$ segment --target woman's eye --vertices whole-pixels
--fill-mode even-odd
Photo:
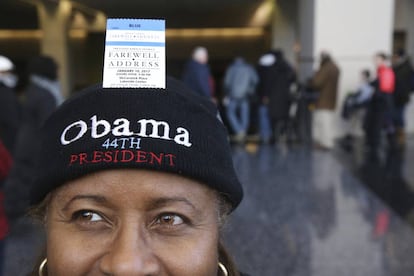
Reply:
[[[184,219],[180,216],[176,214],[161,214],[156,221],[156,224],[162,225],[173,226],[177,226],[182,224],[185,223]]]
[[[73,219],[88,222],[95,222],[102,221],[103,219],[103,217],[97,213],[92,211],[84,210],[80,210],[82,211],[75,212],[72,217]]]

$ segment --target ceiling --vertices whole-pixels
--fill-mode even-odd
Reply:
[[[75,8],[86,13],[92,13],[97,11],[101,11],[109,17],[150,18],[165,18],[167,23],[167,28],[210,28],[233,27],[248,27],[255,12],[258,8],[266,0],[71,0]],[[0,29],[38,29],[37,14],[36,9],[34,4],[37,0],[0,0]],[[54,4],[60,0],[42,0]]]
[[[0,0],[0,29],[37,29],[38,27],[37,12],[35,6],[26,2],[18,0]]]
[[[74,0],[77,2],[88,7],[103,11],[109,17],[155,18],[165,18],[167,21],[167,27],[175,28],[190,27],[196,28],[201,27],[243,27],[247,25],[251,16],[262,0],[166,0],[116,0]]]
[[[91,79],[96,80],[100,79],[100,71],[93,70],[102,62],[100,53],[103,44],[105,27],[105,17],[126,18],[162,18],[166,20],[168,44],[167,53],[170,61],[169,66],[170,73],[179,75],[181,63],[187,59],[189,54],[195,46],[202,45],[208,48],[215,71],[223,71],[229,60],[238,54],[243,54],[247,60],[255,61],[258,55],[269,48],[268,29],[269,21],[265,11],[269,11],[275,0],[0,0],[0,53],[10,57],[23,68],[27,60],[41,51],[40,37],[42,36],[36,4],[42,2],[52,7],[62,1],[70,1],[72,9],[72,22],[71,27],[73,31],[81,30],[77,34],[84,34],[85,29],[87,35],[81,39],[75,38],[71,40],[71,54],[81,57],[85,55],[89,58],[74,58],[73,62],[79,63],[83,60],[85,64],[78,64],[78,68],[86,68],[85,72],[81,71],[73,78],[79,82],[87,82]]]

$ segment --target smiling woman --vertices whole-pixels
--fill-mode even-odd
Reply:
[[[218,234],[219,223],[217,197],[214,192],[201,184],[183,177],[158,172],[129,170],[113,170],[96,173],[70,182],[56,190],[52,195],[46,215],[46,225],[48,240],[47,252],[55,252],[48,257],[48,270],[51,275],[86,275],[91,272],[91,268],[96,267],[105,274],[120,275],[135,275],[134,271],[140,271],[145,275],[163,275],[161,271],[167,271],[172,275],[216,275]]]
[[[233,168],[226,130],[217,115],[217,111],[212,103],[198,96],[176,80],[168,79],[166,91],[157,89],[104,89],[99,86],[92,87],[66,102],[49,118],[43,129],[43,150],[39,160],[38,177],[33,192],[34,214],[43,221],[47,237],[45,254],[34,270],[33,275],[75,276],[80,275],[142,275],[203,276],[240,275],[220,241],[220,231],[226,217],[241,201],[242,189]],[[110,121],[120,118],[134,123],[144,119],[160,123],[145,126],[147,135],[133,135],[129,132],[127,137],[120,137],[118,132],[108,131],[97,137],[85,135],[70,143],[61,143],[61,135],[74,120],[87,122],[91,118],[105,118]],[[173,156],[174,162],[137,162],[136,158],[116,158],[126,150],[152,153],[156,156]],[[183,128],[187,130],[190,143],[185,146],[171,139],[160,139],[160,135],[150,135],[167,131],[171,129]],[[103,150],[114,158],[103,158],[101,162],[73,162],[73,156],[90,155]],[[139,143],[112,143],[105,145],[105,141],[124,140],[129,142],[131,138],[140,139]],[[102,133],[103,129],[95,126]]]

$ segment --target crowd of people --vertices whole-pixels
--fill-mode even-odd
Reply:
[[[414,90],[414,70],[410,60],[405,51],[400,49],[396,51],[394,55],[390,57],[383,53],[379,53],[375,55],[376,74],[372,77],[370,71],[365,68],[361,73],[361,82],[355,92],[349,94],[345,100],[342,112],[342,117],[346,120],[351,121],[357,119],[362,121],[365,140],[365,148],[367,161],[371,162],[375,162],[379,161],[381,151],[385,151],[383,146],[385,143],[387,149],[392,151],[403,148],[405,144],[405,109],[410,100],[410,95]],[[340,144],[347,150],[352,150],[352,134],[347,134]]]
[[[281,140],[299,140],[298,125],[298,98],[304,98],[304,85],[298,85],[297,75],[293,67],[286,59],[281,48],[264,53],[259,59],[256,65],[250,64],[241,56],[236,56],[226,70],[223,79],[222,87],[224,92],[221,103],[224,109],[223,113],[232,136],[232,141],[236,143],[245,143],[253,131],[260,142],[265,144],[277,142]],[[309,102],[313,102],[315,108],[314,117],[314,136],[315,144],[322,148],[331,148],[333,144],[333,134],[330,125],[336,105],[337,92],[338,86],[339,70],[328,53],[323,52],[321,56],[321,63],[319,69],[306,85],[307,88],[317,91],[318,96],[313,95],[309,97]],[[213,92],[213,80],[208,63],[208,53],[206,48],[198,47],[194,50],[192,57],[185,66],[182,80],[200,94],[211,98],[218,104],[217,96]]]
[[[342,110],[342,117],[350,129],[355,128],[356,121],[362,121],[366,150],[370,159],[378,159],[382,137],[387,137],[390,147],[405,145],[405,124],[404,111],[414,87],[414,71],[410,60],[404,50],[398,49],[391,58],[384,53],[377,53],[374,57],[376,71],[373,75],[369,69],[363,69],[356,90],[348,94],[342,106],[338,106],[340,73],[340,68],[328,51],[321,51],[319,58],[319,65],[311,77],[305,83],[299,83],[294,67],[286,60],[281,49],[271,50],[260,56],[256,64],[250,64],[241,56],[236,56],[226,69],[222,83],[223,95],[220,104],[213,92],[215,83],[208,65],[208,52],[206,48],[199,47],[194,50],[193,57],[184,68],[183,81],[202,95],[210,97],[218,104],[222,105],[224,110],[222,113],[232,134],[232,141],[236,143],[245,143],[249,138],[258,136],[261,143],[273,143],[287,139],[298,141],[303,140],[299,124],[298,116],[307,116],[313,145],[316,149],[329,150],[334,147],[337,134],[335,130],[337,108]],[[339,141],[349,150],[353,135],[352,131],[345,130],[345,137]],[[298,111],[299,101],[308,112],[304,113]]]
[[[286,130],[288,124],[291,99],[291,86],[296,82],[296,74],[293,68],[286,60],[281,50],[273,50],[264,54],[260,59],[257,66],[250,64],[241,56],[237,56],[229,65],[225,73],[223,80],[223,84],[224,95],[221,103],[225,109],[224,114],[234,141],[238,143],[242,143],[246,141],[247,135],[252,127],[251,118],[257,114],[258,127],[256,127],[262,142],[268,143],[274,140],[276,136],[282,133]],[[200,94],[211,98],[219,105],[217,97],[214,93],[215,82],[211,74],[208,64],[208,53],[206,48],[198,47],[194,51],[192,57],[185,66],[182,80],[190,87],[191,87]],[[252,106],[254,101],[258,106]]]

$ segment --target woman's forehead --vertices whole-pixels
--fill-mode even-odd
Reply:
[[[108,201],[121,202],[128,200],[137,201],[155,201],[174,202],[174,198],[177,202],[186,200],[190,202],[194,202],[206,200],[209,201],[214,197],[215,193],[211,188],[196,181],[182,176],[167,173],[154,171],[127,169],[118,169],[98,172],[75,180],[68,183],[57,189],[53,196],[55,198],[59,198],[59,201],[65,199],[69,200],[74,197],[95,196]]]

